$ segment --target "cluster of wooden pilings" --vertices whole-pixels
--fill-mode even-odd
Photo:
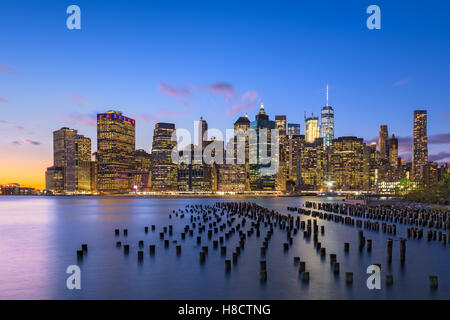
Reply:
[[[427,236],[427,241],[436,241],[445,246],[450,238],[450,232],[446,234],[444,230],[450,230],[450,214],[448,210],[421,209],[406,207],[397,207],[392,205],[375,207],[358,204],[332,203],[325,203],[306,201],[303,207],[288,207],[287,211],[294,212],[304,215],[335,222],[375,231],[381,231],[395,236],[397,233],[397,224],[411,225],[416,227],[409,227],[407,230],[407,237],[413,239],[422,239],[425,229]],[[432,230],[426,230],[427,228]]]
[[[281,247],[270,245],[271,250],[278,250],[289,251],[294,243],[303,240],[312,244],[316,250],[318,257],[323,260],[327,259],[327,251],[321,241],[325,236],[325,225],[319,225],[319,218],[358,227],[373,231],[381,231],[393,236],[398,232],[395,223],[399,223],[397,215],[410,216],[412,212],[399,213],[391,210],[389,214],[383,210],[370,213],[382,217],[390,217],[382,222],[356,219],[355,216],[364,218],[368,215],[367,208],[345,204],[335,204],[307,202],[304,208],[288,207],[288,211],[293,213],[286,214],[249,202],[218,202],[212,205],[199,204],[195,205],[187,205],[182,209],[174,210],[168,215],[169,219],[179,219],[185,226],[179,234],[175,232],[172,224],[159,227],[155,225],[143,226],[146,235],[150,232],[159,234],[159,241],[146,244],[144,239],[138,240],[136,256],[139,263],[143,263],[146,251],[150,257],[157,255],[157,249],[163,247],[166,251],[175,248],[176,255],[182,256],[182,246],[193,247],[190,243],[194,242],[199,249],[199,264],[206,264],[211,251],[219,251],[224,260],[224,269],[226,273],[232,273],[234,266],[239,263],[239,257],[244,253],[247,239],[255,237],[261,242],[259,254],[261,258],[259,264],[259,280],[265,283],[270,276],[270,261],[266,261],[266,256],[272,236],[275,231],[284,233],[285,239]],[[127,241],[128,229],[115,229],[116,247],[123,250],[124,255],[130,255],[130,245]],[[307,262],[296,256],[294,262],[302,282],[309,282],[311,275],[307,267]],[[373,244],[372,239],[366,239],[363,230],[358,230],[358,250],[372,251]],[[336,253],[329,252],[328,255],[332,272],[337,276],[341,271],[341,266]],[[406,238],[400,238],[400,259],[403,264],[406,258]],[[392,263],[392,247],[393,239],[389,238],[386,245],[387,255],[387,263]],[[348,286],[353,284],[353,272],[345,271],[345,281]],[[448,221],[448,216],[441,213],[428,214],[428,217],[439,215],[442,219],[443,227]],[[81,250],[77,251],[77,258],[82,259],[84,250],[87,253],[87,245],[83,245]],[[350,251],[350,243],[344,243],[343,250],[347,256]],[[230,240],[234,237],[239,237],[238,245],[232,246]],[[408,233],[408,237],[421,233],[414,228]],[[387,275],[386,283],[392,285],[393,281],[392,275]],[[437,286],[437,277],[430,281],[431,288]],[[418,214],[422,219],[426,216],[423,212]],[[302,219],[302,215],[307,215],[306,219]]]

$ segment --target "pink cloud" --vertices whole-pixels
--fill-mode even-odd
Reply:
[[[16,145],[20,145],[21,144],[20,141],[16,140],[14,141],[12,141],[11,144]]]
[[[250,110],[256,107],[257,103],[258,93],[254,91],[248,91],[243,94],[241,99],[241,103],[235,104],[231,109],[227,110],[226,115],[228,117]]]
[[[182,112],[165,109],[161,109],[157,111],[157,114],[161,115],[161,116],[170,118],[179,117],[184,117],[188,115],[188,113],[186,112]]]
[[[78,105],[82,106],[83,105],[87,105],[89,103],[88,99],[80,95],[72,94],[72,93],[68,95],[68,98],[73,102],[74,102]]]
[[[450,112],[446,112],[448,113],[445,113],[441,116],[444,118],[450,118]]]
[[[37,146],[37,145],[41,145],[41,144],[40,142],[28,139],[24,139],[24,143],[25,142],[32,145]]]
[[[138,114],[140,115],[136,115],[135,118],[136,120],[150,123],[155,122],[160,122],[161,120],[157,117],[151,115],[145,114]]]
[[[0,125],[4,125],[17,130],[20,131],[24,132],[28,134],[33,134],[33,132],[28,130],[23,126],[21,125],[17,125],[8,121],[2,120],[0,120]]]
[[[160,83],[159,86],[159,91],[167,95],[169,95],[175,97],[179,97],[192,96],[192,94],[189,90],[182,88],[175,88],[163,83]]]
[[[74,112],[76,113],[72,113],[66,114],[62,119],[61,117],[60,121],[69,125],[77,125],[92,126],[90,127],[96,126],[96,114],[84,114],[78,113]]]
[[[9,100],[5,99],[7,98],[0,97],[0,103],[9,103]]]
[[[17,71],[17,70],[10,66],[6,64],[0,62],[0,72],[9,76],[13,76],[21,74]]]
[[[177,103],[184,107],[190,107],[190,104],[180,99],[183,97],[188,97],[192,96],[192,94],[188,89],[172,87],[164,83],[160,83],[158,88],[160,89],[158,90],[164,94],[171,96],[177,101]]]
[[[226,115],[228,117],[233,116],[242,112],[250,110],[256,107],[257,105],[255,101],[251,101],[249,102],[244,104],[240,104],[234,105],[231,109],[227,110]]]
[[[207,87],[212,91],[216,93],[221,94],[232,96],[236,96],[234,89],[234,87],[230,84],[217,82],[212,84]]]
[[[254,91],[248,91],[244,93],[242,97],[243,100],[247,99],[254,100],[258,97],[258,93]]]

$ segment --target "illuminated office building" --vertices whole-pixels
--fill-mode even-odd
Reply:
[[[394,169],[398,168],[398,161],[399,163],[398,154],[398,140],[393,133],[391,138],[389,139],[387,143],[388,148],[388,152],[389,158],[388,156],[390,166]]]
[[[311,190],[317,190],[323,186],[325,173],[324,168],[325,153],[323,147],[323,143],[322,138],[316,138],[313,143],[304,143],[300,153],[300,174],[301,182],[300,184],[301,188]]]
[[[286,190],[286,186],[288,174],[288,149],[287,128],[286,115],[276,115],[275,118],[275,124],[279,134],[278,139],[278,161],[279,167],[277,172],[276,183],[276,190],[284,191]]]
[[[131,176],[132,181],[131,185],[135,191],[150,191],[151,182],[151,155],[144,150],[140,149],[134,152],[134,168],[132,174],[132,178]]]
[[[177,141],[172,139],[172,135],[175,131],[175,124],[169,123],[156,123],[154,131],[152,147],[151,164],[151,186],[152,190],[160,191],[169,190],[177,190],[178,187],[177,182],[177,163],[172,162],[172,151],[177,149]]]
[[[305,119],[305,129],[306,133],[305,135],[306,139],[306,143],[313,143],[316,139],[320,137],[319,121],[317,117],[312,116],[310,117]]]
[[[365,145],[362,138],[349,136],[347,137],[340,137],[333,140],[332,144],[331,165],[331,169],[333,173],[333,177],[336,184],[337,188],[345,190],[367,190],[369,185],[369,167],[364,165],[369,161],[365,159]]]
[[[378,142],[378,146],[381,158],[382,159],[388,159],[388,144],[387,146],[388,138],[388,130],[387,125],[380,125],[379,136]]]
[[[201,117],[199,122],[198,123],[198,140],[197,144],[199,147],[200,145],[202,150],[206,147],[208,139],[207,134],[208,129],[208,125],[206,121]],[[205,135],[206,133],[206,137]]]
[[[288,135],[291,136],[296,136],[300,135],[300,124],[292,123],[288,123]]]
[[[97,150],[98,172],[98,183],[97,187],[100,192],[117,193],[127,192],[132,190],[132,173],[134,166],[135,136],[135,120],[122,115],[122,113],[117,111],[109,111],[97,115]]]
[[[287,134],[287,129],[286,116],[284,115],[276,115],[275,118],[276,129],[279,130],[279,136],[286,136]]]
[[[67,165],[66,172],[66,191],[69,192],[87,193],[91,192],[91,139],[78,134],[71,137],[66,140],[67,149],[66,156]]]
[[[327,84],[326,102],[326,106],[323,107],[321,111],[321,115],[320,136],[323,138],[324,148],[331,147],[332,143],[332,141],[334,138],[334,111],[332,107],[328,105],[328,86]]]
[[[227,148],[227,152],[230,152],[233,157],[235,166],[229,166],[219,167],[219,185],[222,191],[239,190],[243,190],[250,191],[250,175],[249,152],[249,145],[250,123],[247,114],[243,117],[239,117],[237,121],[234,124],[234,134],[233,145]],[[222,187],[220,183],[225,183],[228,187]],[[236,177],[233,177],[233,171],[235,171]],[[232,151],[229,149],[232,148]]]
[[[427,130],[427,110],[415,110],[414,113],[413,136],[412,164],[412,175],[413,181],[422,181],[423,179],[422,171],[424,166],[428,163]]]
[[[259,113],[256,115],[255,120],[250,123],[250,128],[255,133],[256,137],[255,139],[250,139],[249,148],[250,174],[250,190],[275,190],[276,186],[276,177],[278,169],[278,155],[274,153],[276,151],[271,149],[271,134],[273,129],[275,129],[275,122],[270,120],[268,115],[265,112],[263,103],[261,105]],[[264,140],[263,135],[267,135]]]
[[[77,135],[77,130],[64,127],[60,129],[53,132],[53,166],[48,168],[47,169],[45,177],[46,179],[46,189],[56,192],[64,192],[67,188],[66,178],[67,160],[67,140],[73,136]]]
[[[177,169],[177,183],[179,191],[187,191],[196,192],[207,191],[211,190],[211,165],[206,164],[202,162],[198,162],[194,161],[194,154],[196,146],[190,145],[185,148],[184,152],[180,152],[180,156],[187,156],[187,161],[183,161],[178,164]]]
[[[305,142],[305,135],[289,135],[287,142],[287,176],[286,189],[291,191],[297,188],[301,185],[300,167],[301,151],[302,147]]]

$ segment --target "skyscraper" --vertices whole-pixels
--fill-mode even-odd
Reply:
[[[65,178],[66,184],[66,191],[71,192],[91,192],[91,139],[78,134],[67,139],[66,143],[67,147],[66,157],[67,165]]]
[[[250,123],[250,129],[254,131],[257,139],[250,139],[249,151],[250,165],[250,186],[251,190],[274,190],[276,186],[276,172],[265,172],[272,168],[278,169],[278,155],[273,154],[274,150],[271,150],[271,132],[275,127],[275,122],[270,120],[268,115],[265,112],[263,103],[261,105],[259,113],[256,115],[255,120]],[[266,139],[262,139],[264,134],[266,134]]]
[[[132,190],[132,186],[131,173],[133,172],[134,164],[135,138],[135,120],[127,117],[123,116],[121,112],[111,110],[97,115],[97,149],[98,171],[98,183],[97,187],[100,192],[126,192]]]
[[[333,140],[332,144],[331,165],[334,177],[337,187],[346,190],[367,190],[369,186],[369,166],[365,166],[365,161],[365,152],[365,145],[362,138],[349,136],[345,137],[340,137]]]
[[[276,116],[275,117],[276,129],[280,130],[279,131],[279,136],[286,136],[287,132],[287,128],[286,117],[285,115],[278,115]]]
[[[198,140],[197,144],[200,148],[201,146],[201,150],[205,150],[204,149],[208,143],[208,139],[206,135],[205,137],[205,133],[207,134],[208,129],[208,125],[206,121],[201,117],[199,122],[198,123]]]
[[[77,134],[77,130],[64,127],[60,129],[53,132],[53,166],[48,168],[46,172],[46,189],[56,192],[64,192],[67,188],[66,178],[67,160],[67,140]]]
[[[378,149],[380,153],[381,159],[387,159],[388,157],[388,148],[387,144],[388,136],[388,130],[387,125],[380,125],[379,135],[378,144]]]
[[[232,169],[239,174],[231,181],[239,181],[238,177],[241,178],[241,183],[243,183],[242,189],[248,191],[250,190],[250,175],[249,152],[249,144],[250,122],[247,115],[243,117],[239,117],[238,119],[234,124],[234,135],[233,148],[232,155],[234,156],[235,166],[224,167],[222,171],[221,176],[223,181],[230,180],[223,177],[231,176]],[[237,182],[233,184],[237,186]],[[228,147],[227,150],[228,153]]]
[[[288,134],[289,136],[300,135],[300,124],[292,123],[288,123]]]
[[[423,181],[423,176],[422,171],[424,166],[428,163],[427,133],[427,110],[415,110],[414,113],[413,136],[412,164],[412,175],[413,181]]]
[[[169,190],[177,190],[177,164],[172,161],[172,152],[177,146],[177,141],[172,139],[172,135],[175,131],[175,124],[169,123],[156,123],[155,126],[153,138],[151,158],[151,184],[152,190],[160,191]]]
[[[392,137],[388,140],[388,145],[389,163],[392,168],[396,169],[398,166],[398,139],[396,138],[394,133],[392,133]]]
[[[320,136],[323,138],[324,148],[329,147],[332,145],[332,141],[334,138],[334,111],[332,107],[328,105],[328,86],[327,84],[326,101],[326,106],[323,107],[321,111],[321,119]]]
[[[305,118],[306,136],[306,143],[313,143],[315,139],[319,138],[320,136],[319,122],[317,117],[312,116],[308,118]]]
[[[301,148],[300,157],[300,181],[299,185],[303,188],[308,189],[312,189],[316,190],[323,186],[325,171],[324,173],[325,162],[324,164],[325,155],[322,138],[317,138],[311,143],[304,143]]]

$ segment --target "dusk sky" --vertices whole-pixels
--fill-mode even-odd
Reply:
[[[96,150],[96,113],[115,109],[136,120],[136,147],[150,152],[155,122],[174,122],[178,128],[193,130],[193,121],[203,116],[212,128],[232,128],[235,120],[247,112],[252,121],[262,100],[270,117],[280,114],[287,115],[288,122],[299,123],[304,134],[304,113],[318,115],[325,104],[325,86],[329,83],[329,102],[335,110],[335,136],[359,136],[369,142],[378,136],[379,124],[387,124],[390,132],[400,137],[400,154],[410,160],[413,110],[428,109],[429,160],[444,162],[450,161],[450,36],[450,1],[346,1],[326,0],[308,1],[130,1],[80,1],[37,1],[9,0],[0,3],[0,184],[15,182],[40,188],[44,187],[45,168],[52,165],[52,132],[66,125],[92,139],[92,152]],[[66,26],[66,7],[76,3],[81,9],[81,30],[68,30]],[[381,9],[381,30],[368,30],[366,7],[376,3]]]

